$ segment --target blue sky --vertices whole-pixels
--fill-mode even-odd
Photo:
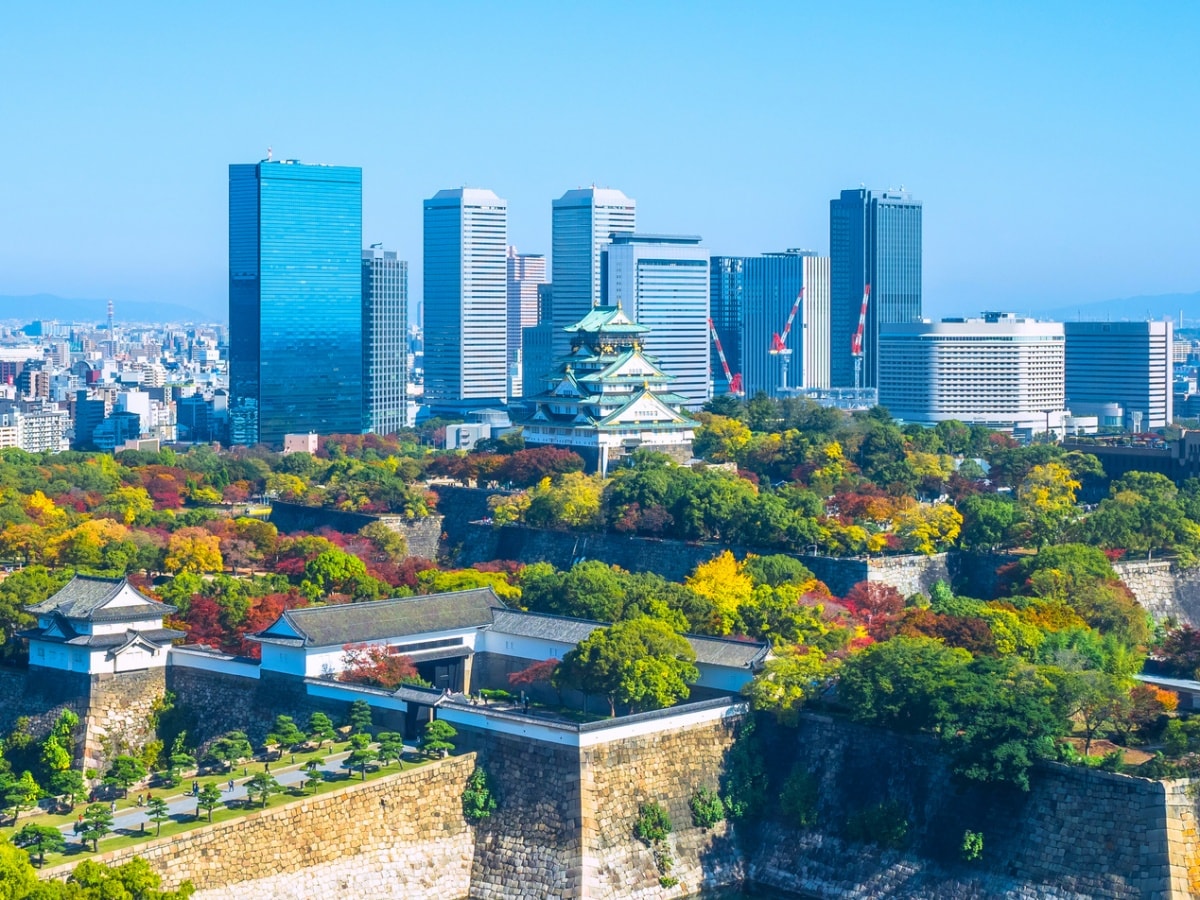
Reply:
[[[713,253],[751,253],[797,246],[828,252],[828,202],[842,187],[906,187],[924,201],[925,313],[939,315],[1001,307],[1025,311],[1127,296],[1200,290],[1200,233],[1194,208],[1200,192],[1200,3],[1120,3],[522,3],[12,3],[0,6],[0,293],[168,301],[219,312],[227,303],[227,164],[259,160],[271,145],[277,156],[364,167],[364,242],[382,241],[411,261],[413,293],[420,291],[421,200],[444,186],[488,186],[510,202],[510,241],[526,252],[549,252],[551,199],[589,182],[619,188],[637,200],[641,231],[700,233]]]

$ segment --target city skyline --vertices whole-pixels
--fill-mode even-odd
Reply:
[[[1200,177],[1187,157],[1197,131],[1194,91],[1200,67],[1189,47],[1200,30],[1200,9],[1177,4],[1146,13],[1111,3],[1073,12],[1029,5],[941,14],[932,7],[887,8],[876,3],[812,10],[772,4],[743,19],[704,5],[681,17],[666,7],[625,8],[619,66],[591,77],[613,48],[577,38],[611,22],[608,14],[525,3],[514,9],[404,10],[405,33],[437,34],[452,21],[462,38],[506,46],[504,67],[464,53],[454,67],[440,66],[438,42],[410,41],[402,54],[378,52],[393,30],[362,30],[361,21],[392,18],[389,7],[368,5],[345,19],[307,16],[301,2],[283,22],[262,7],[238,12],[245,27],[230,31],[217,8],[61,12],[25,7],[8,13],[0,42],[0,76],[25,87],[0,101],[12,139],[0,148],[0,164],[21,175],[0,187],[0,293],[167,301],[219,314],[224,304],[224,180],[226,163],[266,154],[364,168],[364,241],[382,241],[411,263],[410,296],[421,297],[419,201],[446,184],[485,185],[510,200],[510,242],[552,260],[550,203],[566,190],[593,183],[618,187],[641,204],[640,231],[699,234],[716,255],[752,255],[792,245],[829,253],[825,203],[845,187],[909,188],[926,206],[924,313],[933,316],[1003,307],[1032,312],[1111,298],[1194,291],[1200,283],[1189,202]],[[695,103],[663,104],[661,94],[640,89],[678,73]],[[507,118],[501,98],[533,97],[520,118]],[[383,121],[376,106],[379,88],[396,95],[394,115]],[[737,110],[738,128],[712,129],[717,109]],[[72,267],[56,265],[64,245],[72,248]],[[331,64],[301,67],[306,53]]]

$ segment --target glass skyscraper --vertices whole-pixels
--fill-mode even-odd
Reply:
[[[434,410],[452,412],[506,403],[507,395],[507,203],[489,190],[463,188],[441,191],[424,202],[424,362],[426,403]]]
[[[871,286],[863,349],[862,387],[879,387],[878,342],[881,324],[919,322],[922,314],[922,204],[905,191],[843,190],[839,198],[830,201],[831,309],[830,347],[831,383],[835,387],[854,387],[855,375],[851,345],[858,323],[865,284]]]
[[[605,290],[603,300],[606,305],[620,305],[631,319],[651,329],[644,342],[646,353],[656,358],[665,373],[676,378],[671,389],[686,398],[688,408],[698,408],[711,398],[708,321],[710,297],[710,258],[697,236],[615,233],[604,253]],[[553,286],[553,306],[556,317],[559,309],[558,286]]]
[[[537,326],[540,319],[539,306],[539,293],[546,280],[546,260],[544,254],[519,254],[515,247],[509,247],[507,261],[507,325],[509,382],[509,397],[516,398],[524,397],[523,372],[524,357],[523,330]]]
[[[229,258],[231,443],[281,446],[285,433],[362,433],[363,425],[361,230],[361,168],[266,160],[259,163],[229,166]]]
[[[571,190],[552,203],[552,239],[551,282],[553,286],[553,350],[558,358],[569,352],[569,338],[564,330],[582,320],[594,306],[600,303],[603,291],[600,265],[602,252],[614,232],[634,232],[636,227],[636,203],[619,190],[593,187]]]
[[[760,391],[779,397],[801,388],[827,388],[829,384],[829,260],[810,251],[792,250],[751,257],[713,257],[711,261],[711,316],[733,374],[742,374],[744,392],[749,398]],[[783,384],[783,358],[770,353],[773,335],[782,333],[802,286],[805,292],[786,344],[792,351],[787,360],[787,385]],[[715,395],[728,393],[728,385],[714,347],[711,353]]]
[[[396,251],[381,250],[377,244],[362,252],[362,287],[364,402],[364,430],[378,434],[393,434],[404,427],[407,398],[407,262],[398,259]]]

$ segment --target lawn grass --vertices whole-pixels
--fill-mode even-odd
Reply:
[[[170,821],[162,823],[161,835],[156,833],[157,823],[145,823],[145,831],[118,829],[100,840],[98,854],[118,850],[161,837],[167,837],[209,826],[208,813],[201,810],[198,817],[184,813],[173,815]],[[364,781],[360,772],[341,769],[306,779],[306,788],[302,793],[296,785],[271,798],[266,808],[297,800],[327,794]],[[168,800],[180,799],[189,792],[193,781],[198,781],[201,785],[214,784],[223,788],[231,777],[243,780],[239,765],[229,772],[183,779],[177,788],[152,790],[149,792]],[[281,760],[272,761],[276,771],[299,769],[310,759],[323,759],[348,749],[348,743],[339,748],[336,743],[333,748],[295,753],[296,764],[290,762],[292,754],[286,753]],[[418,758],[414,760],[407,759],[398,766],[393,760],[385,766],[376,762],[368,765],[365,780],[370,781],[428,764],[432,760]],[[89,843],[86,847],[73,842],[69,834],[66,852],[46,854],[45,867],[82,860],[95,855]],[[236,807],[219,806],[213,810],[212,824],[239,818],[264,809],[259,800],[247,806],[242,798]],[[69,825],[77,820],[81,806],[66,815],[36,815],[22,818],[16,827],[30,823],[54,826]],[[135,799],[139,791],[133,790],[134,799],[122,799],[117,801],[117,809],[138,808]],[[256,761],[244,768],[257,772],[262,762]]]

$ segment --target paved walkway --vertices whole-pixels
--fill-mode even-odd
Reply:
[[[321,772],[345,776],[347,770],[341,764],[349,754],[348,750],[325,756],[323,763],[315,773],[309,773],[301,763],[293,764],[281,760],[271,764],[270,772],[279,784],[286,788],[299,786],[301,782],[322,777]],[[157,829],[157,823],[150,821],[148,808],[135,806],[116,810],[110,836],[145,832],[152,833]],[[179,787],[169,790],[186,792],[166,795],[163,791],[149,790],[150,794],[166,799],[170,816],[179,820],[189,821],[194,814],[207,818],[207,811],[198,809],[197,798],[191,793],[188,781],[184,780]],[[234,787],[230,791],[226,782],[218,782],[222,790],[222,801],[245,800],[247,796],[245,784],[255,774],[262,771],[263,763],[253,762],[243,768],[250,774],[242,776],[243,767],[235,767],[230,774]],[[71,843],[81,843],[75,832],[77,823],[69,823],[59,827]],[[148,792],[131,790],[132,795]]]

